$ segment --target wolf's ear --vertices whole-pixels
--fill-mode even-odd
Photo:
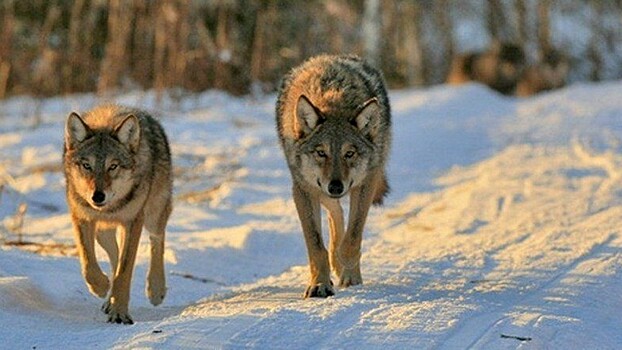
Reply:
[[[296,123],[295,121],[296,134],[301,136],[305,136],[311,133],[317,126],[322,120],[321,116],[318,113],[315,108],[307,98],[302,94],[297,101],[296,110]]]
[[[76,144],[81,142],[85,140],[91,131],[90,129],[78,114],[73,111],[68,117],[66,122],[65,129],[65,143],[68,148],[73,148]]]
[[[380,126],[381,118],[381,109],[378,101],[375,97],[363,103],[363,107],[359,114],[354,118],[353,123],[357,128],[360,132],[367,136],[368,135],[373,140],[377,134]]]
[[[135,152],[138,150],[140,139],[140,127],[138,118],[134,115],[130,114],[117,126],[115,130],[115,134],[118,140],[132,151]]]

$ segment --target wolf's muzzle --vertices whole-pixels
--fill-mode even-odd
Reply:
[[[338,180],[333,180],[329,183],[328,187],[328,191],[331,195],[336,196],[338,196],[342,194],[344,190],[344,186],[342,182]]]
[[[92,198],[94,204],[99,206],[103,204],[106,198],[105,193],[101,191],[96,190],[93,195]]]

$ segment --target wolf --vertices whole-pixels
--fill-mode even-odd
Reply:
[[[363,230],[371,203],[380,205],[389,190],[385,169],[391,142],[391,117],[389,101],[382,73],[355,55],[321,55],[309,59],[285,75],[280,85],[276,106],[277,133],[292,177],[292,193],[306,244],[310,267],[310,280],[303,297],[327,297],[335,294],[330,276],[331,268],[337,276],[339,286],[344,287],[361,284],[360,253]],[[325,248],[321,233],[321,205],[327,210],[330,236],[329,253]],[[349,215],[346,229],[340,198],[349,194],[350,201]]]
[[[570,67],[569,62],[565,55],[559,51],[554,49],[548,49],[543,52],[538,62],[526,69],[520,78],[517,84],[515,94],[523,97],[533,95],[541,92],[559,88],[565,86]]]
[[[447,84],[457,85],[465,83],[469,81],[478,81],[503,94],[508,95],[513,93],[519,78],[522,74],[526,64],[526,60],[524,52],[519,45],[508,43],[503,43],[495,42],[486,52],[472,52],[457,56],[452,62],[449,73],[446,80]]]
[[[128,311],[130,287],[137,250],[143,226],[149,231],[151,260],[147,277],[146,294],[152,304],[157,305],[163,301],[166,291],[163,254],[164,250],[165,227],[172,210],[172,175],[170,151],[166,135],[162,127],[154,118],[144,111],[115,105],[103,105],[95,108],[82,116],[73,111],[66,119],[63,164],[66,181],[66,195],[83,276],[91,293],[101,298],[109,296],[101,309],[108,315],[108,322],[132,324],[133,320]],[[96,259],[94,245],[95,239],[102,246],[109,257],[112,271],[110,280],[102,271]],[[120,253],[116,238],[117,228],[120,236]]]

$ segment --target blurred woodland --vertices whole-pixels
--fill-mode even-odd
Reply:
[[[247,0],[0,0],[0,98],[23,94],[43,96],[80,92],[111,93],[133,89],[163,89],[178,88],[182,91],[220,89],[235,94],[269,92],[275,89],[282,74],[308,57],[320,53],[358,53],[381,67],[391,88],[437,84],[445,81],[454,57],[467,52],[487,50],[493,42],[511,42],[524,51],[526,64],[536,64],[550,48],[561,53],[569,65],[568,81],[615,79],[622,77],[622,0],[583,1],[573,0]]]

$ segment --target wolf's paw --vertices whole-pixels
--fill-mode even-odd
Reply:
[[[116,307],[109,299],[101,306],[101,311],[108,315],[108,323],[129,324],[133,324],[133,321],[127,310],[119,310],[118,304]]]
[[[360,271],[360,269],[356,268],[358,269],[348,270],[343,270],[339,279],[339,286],[342,287],[347,287],[355,285],[358,285],[363,283]]]
[[[103,303],[101,307],[101,311],[106,314],[109,314],[111,310],[111,307],[110,298]]]
[[[304,298],[317,297],[324,298],[335,295],[334,290],[332,286],[332,281],[330,284],[320,283],[313,285],[309,285],[306,289],[304,294]]]
[[[105,297],[110,287],[110,282],[107,276],[100,272],[98,273],[90,273],[85,275],[86,282],[89,290],[91,293],[101,298]]]
[[[156,306],[162,303],[166,295],[167,287],[166,289],[165,283],[163,279],[156,280],[148,279],[146,288],[145,292],[152,305]]]
[[[109,314],[108,321],[109,323],[126,324],[132,324],[134,323],[131,317],[128,313],[123,313],[111,311]]]

